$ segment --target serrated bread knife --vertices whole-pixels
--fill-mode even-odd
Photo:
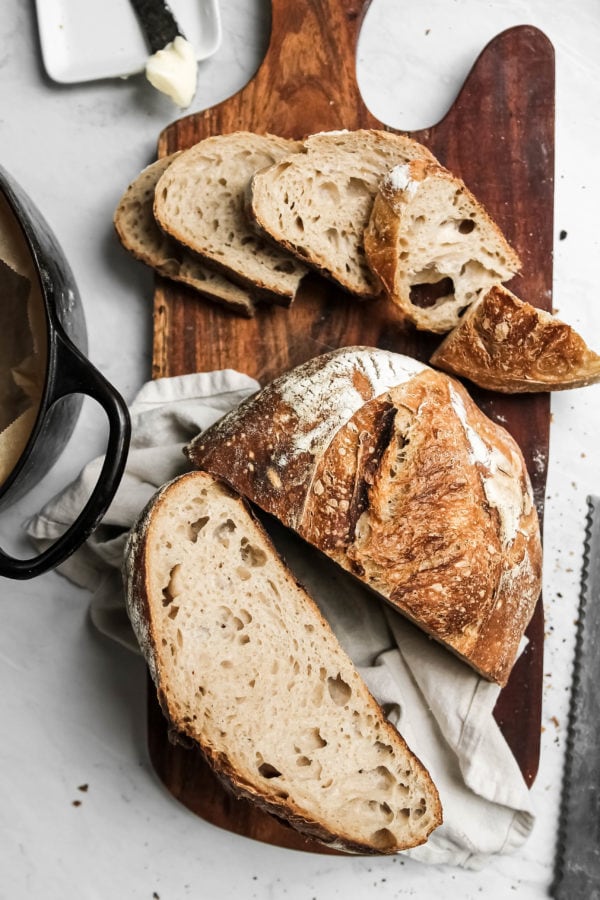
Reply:
[[[600,900],[600,497],[590,496],[588,500],[588,512],[571,698],[556,865],[552,896],[560,900]]]

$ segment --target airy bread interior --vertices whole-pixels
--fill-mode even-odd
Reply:
[[[245,198],[249,180],[256,171],[273,164],[296,149],[298,145],[294,142],[277,136],[237,132],[208,138],[181,153],[172,163],[160,179],[155,190],[154,215],[164,231],[220,268],[234,280],[259,291],[265,298],[287,305],[293,300],[306,269],[294,257],[257,233],[248,220],[245,210]]]
[[[520,269],[520,260],[484,209],[462,182],[440,166],[432,163],[413,162],[393,168],[382,181],[365,235],[365,245],[368,262],[383,283],[390,298],[419,329],[444,333],[457,325],[464,310],[493,285],[509,280]]]
[[[155,188],[159,179],[179,154],[174,154],[162,158],[147,166],[129,186],[120,200],[114,215],[114,223],[117,234],[122,244],[131,254],[163,276],[193,288],[207,297],[228,307],[238,314],[249,316],[254,315],[254,304],[249,291],[232,282],[225,276],[206,265],[200,258],[163,232],[158,226],[153,211]]]
[[[268,537],[237,496],[206,473],[196,472],[183,476],[163,490],[132,537],[128,553],[130,616],[152,670],[164,707],[175,728],[200,744],[209,760],[239,793],[252,797],[305,832],[344,849],[388,854],[423,842],[441,820],[440,800],[427,772],[385,718],[314,603],[282,563]]]
[[[382,177],[392,166],[415,158],[435,160],[423,145],[403,136],[375,130],[359,130],[350,132],[329,132],[313,135],[305,140],[301,153],[289,155],[265,171],[256,174],[251,183],[251,213],[260,227],[297,256],[341,284],[347,290],[361,297],[372,298],[381,294],[381,284],[366,262],[363,244],[363,232],[369,220],[372,203]]]

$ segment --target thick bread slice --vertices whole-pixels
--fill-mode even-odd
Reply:
[[[360,130],[349,132],[330,132],[312,135],[304,141],[301,153],[288,156],[265,171],[256,174],[250,184],[250,211],[259,226],[283,246],[354,294],[364,298],[373,298],[381,294],[381,285],[367,264],[364,253],[363,232],[368,223],[372,205],[381,177],[395,165],[413,159],[435,160],[431,153],[422,145],[404,136],[376,130]]]
[[[464,310],[493,285],[509,280],[521,267],[520,259],[491,218],[463,183],[438,164],[416,161],[393,168],[382,181],[365,235],[365,248],[369,264],[381,279],[390,298],[419,329],[443,334],[457,325]]]
[[[263,298],[286,305],[292,302],[306,269],[292,256],[256,232],[245,214],[245,197],[250,178],[259,169],[269,166],[297,149],[298,143],[280,137],[243,132],[209,137],[179,154],[155,186],[154,215],[163,230],[177,240],[215,265],[235,281],[260,293]]]
[[[128,187],[119,202],[114,215],[114,225],[121,243],[131,254],[163,276],[191,287],[210,299],[228,307],[237,313],[249,317],[254,316],[254,303],[250,293],[207,265],[194,254],[162,232],[155,220],[153,210],[155,188],[159,179],[179,154],[173,154],[158,160],[146,167]]]
[[[379,349],[354,347],[320,356],[278,378],[194,440],[186,452],[196,466],[223,478],[248,499],[276,517],[361,580],[488,679],[505,684],[517,655],[520,641],[536,605],[541,586],[541,548],[539,526],[530,483],[521,452],[509,433],[483,415],[458,382],[413,360]]]
[[[324,843],[353,852],[392,853],[424,842],[442,818],[438,794],[426,770],[386,719],[314,603],[281,561],[269,538],[238,496],[207,474],[193,471],[166,485],[150,503],[132,532],[126,553],[127,594],[130,617],[154,679],[163,709],[174,729],[197,743],[222,780],[233,790]]]
[[[600,382],[600,356],[589,349],[583,339],[571,327],[550,314],[523,301],[503,287],[493,287],[469,309],[457,327],[445,338],[431,358],[431,364],[443,370],[467,378],[481,387],[498,392],[513,393],[562,390],[581,387]]]

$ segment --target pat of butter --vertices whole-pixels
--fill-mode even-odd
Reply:
[[[184,38],[178,35],[175,39],[149,58],[146,65],[146,77],[156,89],[168,95],[179,107],[184,108],[189,106],[195,94],[197,81],[197,63],[192,45]]]

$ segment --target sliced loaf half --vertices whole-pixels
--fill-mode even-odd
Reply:
[[[179,154],[173,154],[158,160],[146,167],[128,187],[119,202],[114,215],[114,226],[121,243],[131,254],[163,276],[193,288],[203,295],[229,308],[236,313],[249,317],[254,316],[254,302],[249,291],[234,283],[224,275],[209,267],[195,254],[162,231],[155,220],[153,210],[155,188],[159,179]]]
[[[500,286],[492,288],[468,310],[458,326],[445,338],[430,360],[431,364],[443,370],[467,378],[482,388],[505,393],[517,393],[573,389],[600,382],[600,356],[588,348],[584,340],[568,325],[552,315],[521,300],[505,288]]]
[[[126,591],[130,618],[154,680],[163,709],[173,728],[195,742],[228,787],[323,843],[351,852],[390,853],[423,843],[442,819],[438,794],[426,770],[384,716],[316,606],[282,562],[267,535],[238,496],[208,474],[193,471],[160,489],[131,533],[126,553]]]
[[[256,292],[265,299],[289,306],[307,269],[291,255],[256,231],[245,213],[245,198],[250,178],[258,170],[273,164],[299,147],[296,142],[275,136],[241,132],[209,137],[180,153],[161,177],[156,186],[154,202],[154,217],[165,232],[224,272],[230,278]]]
[[[393,168],[382,181],[365,235],[365,248],[369,264],[381,280],[390,298],[418,329],[444,334],[457,325],[464,310],[492,286],[508,280],[521,268],[520,259],[491,218],[462,181],[435,163],[414,161]]]
[[[381,284],[366,262],[363,243],[363,232],[368,223],[374,198],[381,179],[393,166],[415,159],[435,161],[431,153],[422,145],[404,136],[376,130],[359,130],[315,134],[304,140],[301,153],[290,155],[253,177],[250,187],[250,213],[261,228],[287,249],[359,297],[373,298],[381,294]]]

